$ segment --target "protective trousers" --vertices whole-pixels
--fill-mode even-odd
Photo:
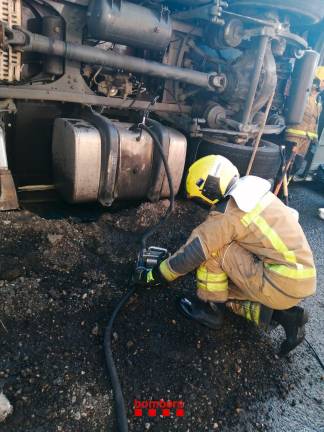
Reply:
[[[223,302],[230,300],[247,300],[260,303],[272,309],[284,310],[297,305],[301,299],[293,298],[286,295],[272,285],[264,275],[264,267],[262,261],[250,252],[242,247],[237,242],[233,241],[215,253],[202,265],[197,270],[197,295],[202,301]]]

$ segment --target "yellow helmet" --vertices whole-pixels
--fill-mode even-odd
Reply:
[[[208,155],[194,162],[189,169],[188,175],[186,181],[186,188],[188,199],[197,198],[210,205],[214,205],[228,193],[231,188],[239,178],[239,173],[236,167],[225,157],[218,155]]]

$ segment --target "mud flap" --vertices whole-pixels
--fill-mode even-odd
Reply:
[[[0,211],[13,210],[19,208],[18,200],[15,185],[12,176],[11,171],[7,169],[0,169]]]

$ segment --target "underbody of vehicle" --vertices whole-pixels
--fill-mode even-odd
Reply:
[[[225,155],[237,165],[241,174],[245,173],[257,136],[263,135],[251,173],[267,178],[275,178],[281,162],[280,151],[276,141],[287,125],[301,123],[317,64],[322,63],[323,43],[324,0],[228,0],[193,0],[131,2],[120,0],[0,0],[0,104],[2,133],[0,137],[0,170],[1,192],[0,209],[14,208],[17,204],[11,172],[18,190],[53,184],[69,202],[99,201],[108,207],[116,199],[157,199],[168,196],[169,192],[160,155],[156,150],[152,136],[137,126],[142,123],[149,125],[161,142],[169,163],[177,193],[186,166],[198,157],[212,153]]]

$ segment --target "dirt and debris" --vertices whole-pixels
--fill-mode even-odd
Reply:
[[[92,432],[115,431],[114,405],[110,382],[106,372],[102,345],[104,329],[116,302],[127,289],[127,283],[138,249],[139,234],[165,212],[168,201],[155,204],[144,203],[139,206],[110,211],[89,207],[74,208],[53,204],[0,215],[0,385],[14,407],[14,412],[0,427],[0,432]],[[113,346],[129,413],[130,431],[185,432],[216,431],[290,431],[289,424],[297,424],[300,430],[311,431],[324,424],[322,373],[304,345],[286,360],[279,360],[275,353],[283,334],[265,335],[238,317],[228,315],[222,331],[211,331],[187,320],[178,314],[175,304],[176,297],[184,293],[191,294],[195,289],[193,275],[188,275],[170,287],[140,288],[132,298],[116,323],[113,338]],[[206,212],[195,204],[178,200],[171,220],[152,240],[152,244],[174,250],[185,241],[191,230],[205,218]],[[185,417],[134,417],[132,403],[136,400],[182,400],[185,405]],[[323,241],[323,222],[315,217],[322,196],[306,190],[304,194],[309,201],[307,212],[313,207],[312,225],[307,219],[305,226],[313,242]],[[323,342],[323,333],[314,330],[310,322],[310,339],[316,345]],[[315,312],[324,311],[320,294],[311,304]],[[303,217],[305,202],[294,191],[298,209]],[[315,244],[320,272],[324,272],[323,257]],[[304,412],[298,420],[294,414]]]

